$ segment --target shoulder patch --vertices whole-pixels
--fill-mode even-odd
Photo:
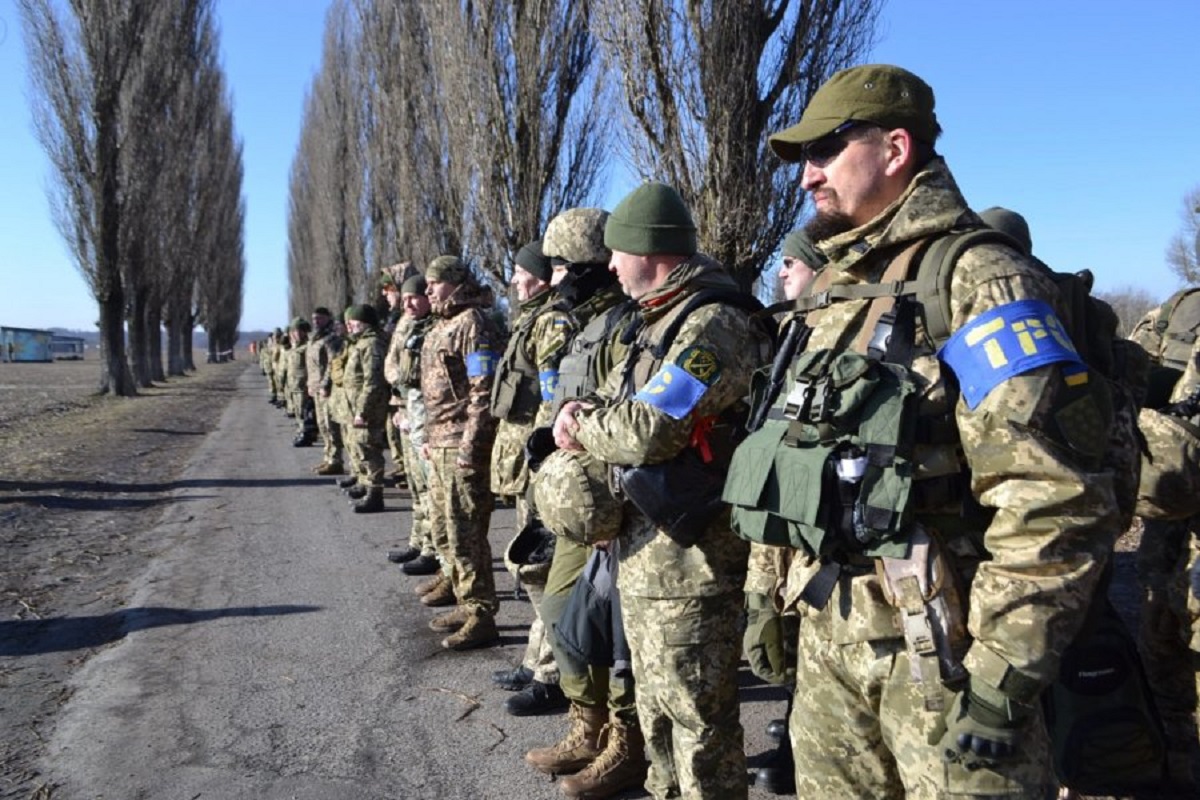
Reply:
[[[632,398],[636,401],[642,401],[677,420],[683,419],[694,409],[709,387],[675,363],[670,363],[663,366]]]
[[[1063,362],[1067,382],[1086,380],[1086,366],[1076,351],[1062,323],[1049,305],[1041,300],[1024,300],[1003,305],[981,314],[951,336],[939,352],[939,357],[957,376],[964,398],[969,408],[974,409],[992,389],[1009,379],[1044,365]]]
[[[687,374],[692,376],[707,386],[713,385],[719,377],[721,372],[721,364],[715,353],[706,347],[692,346],[685,349],[675,361]]]

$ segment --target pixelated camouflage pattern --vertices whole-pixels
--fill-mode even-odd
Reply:
[[[607,263],[611,257],[611,251],[604,246],[604,228],[609,215],[607,211],[596,208],[574,208],[563,212],[554,217],[548,225],[542,243],[542,251],[547,258],[557,258],[573,263]]]
[[[613,496],[609,486],[607,465],[586,452],[557,450],[546,458],[532,480],[533,503],[544,525],[555,534],[582,545],[609,540],[619,535],[624,514],[623,504]]]
[[[331,359],[341,350],[343,343],[341,338],[334,333],[331,326],[314,330],[309,340],[306,352],[307,388],[309,395],[316,398],[324,388],[327,392],[331,385],[331,378],[329,372]]]
[[[456,448],[461,459],[480,466],[485,472],[490,462],[490,451],[495,433],[495,421],[489,411],[492,375],[467,377],[467,356],[485,350],[499,356],[500,335],[487,312],[492,300],[491,291],[469,282],[461,285],[446,303],[435,304],[434,311],[439,317],[426,334],[421,353],[421,392],[425,400],[427,415],[426,432],[428,444],[436,448]]]
[[[737,695],[743,596],[741,592],[683,598],[655,599],[625,594],[622,588],[622,610],[637,682],[636,707],[651,764],[645,787],[654,798],[680,797],[732,800],[748,797],[743,729],[740,722]],[[833,797],[826,794],[800,794],[799,797]],[[621,582],[627,573],[622,565],[617,581]]]
[[[493,508],[493,496],[489,489],[486,469],[461,469],[455,465],[460,453],[458,447],[434,447],[430,453],[428,477],[429,483],[427,511],[432,539],[451,579],[458,604],[476,616],[494,616],[497,604],[492,566],[492,554],[487,535]]]
[[[957,539],[951,550],[963,556],[960,579],[969,586],[969,630],[974,639],[964,660],[971,673],[994,686],[1012,686],[1012,669],[1033,692],[1056,677],[1060,652],[1074,637],[1120,529],[1110,475],[1098,469],[1098,454],[1075,451],[1063,440],[1056,414],[1067,396],[1089,403],[1087,396],[1069,390],[1058,365],[1047,365],[1008,380],[993,389],[973,411],[959,398],[954,409],[963,455],[971,471],[971,491],[982,507],[996,510],[986,530],[973,532],[991,557],[973,571],[972,538],[964,531],[946,531]],[[967,208],[948,170],[939,158],[917,176],[901,199],[869,224],[821,243],[820,247],[831,260],[825,271],[838,283],[877,282],[890,259],[911,240],[952,228]],[[1058,293],[1049,277],[1014,251],[999,245],[983,245],[969,250],[956,265],[951,286],[952,331],[994,307],[1025,299],[1043,299],[1058,309]],[[853,578],[843,576],[825,612],[803,607],[804,627],[820,638],[842,644],[897,637],[901,632],[873,573]],[[846,347],[854,341],[865,321],[868,300],[852,300],[810,313],[810,349]],[[948,404],[947,379],[921,328],[917,338],[927,346],[915,359],[912,367],[919,384],[918,414],[936,415]],[[818,567],[810,558],[795,558],[788,579],[787,604],[799,606],[799,595]],[[936,533],[944,526],[940,514],[961,515],[956,501],[945,507],[916,508],[919,517]],[[918,453],[918,478],[927,454]]]
[[[287,351],[287,379],[288,407],[291,412],[299,416],[303,402],[303,398],[307,395],[307,350],[308,346],[306,342],[299,342]]]
[[[352,340],[348,347],[348,355],[343,372],[343,388],[346,394],[349,414],[352,419],[358,415],[370,424],[383,430],[387,409],[388,390],[383,373],[384,343],[378,331],[369,327]]]
[[[639,465],[663,462],[679,454],[689,442],[696,418],[717,415],[747,394],[751,374],[763,361],[746,311],[715,302],[695,309],[681,326],[662,361],[673,363],[688,347],[704,347],[714,354],[720,373],[691,413],[679,421],[645,402],[630,397],[614,403],[611,399],[622,395],[622,370],[613,370],[599,395],[610,400],[605,406],[580,413],[577,440],[593,457],[610,464]],[[627,512],[621,554],[622,591],[643,597],[674,598],[742,592],[749,546],[730,532],[727,512],[720,515],[691,547],[682,547],[666,534],[654,528],[637,513]],[[736,285],[719,264],[700,254],[674,268],[662,286],[639,299],[646,325],[639,340],[656,343],[691,295],[705,288],[736,289]],[[649,381],[659,366],[647,346],[638,362],[632,365],[634,393]]]
[[[894,638],[872,642],[836,643],[812,629],[806,622],[800,629],[795,699],[789,723],[797,779],[796,796],[802,798],[869,798],[883,800],[949,800],[953,798],[1013,798],[1044,800],[1054,797],[1056,785],[1048,762],[1050,750],[1040,713],[1026,723],[1016,760],[999,773],[988,769],[968,770],[959,764],[946,763],[928,740],[942,723],[942,713],[925,710],[923,688],[912,681],[908,654],[903,639]],[[944,690],[949,707],[950,690]]]
[[[401,360],[406,351],[405,344],[417,321],[405,314],[398,322],[388,339],[388,343],[384,361],[384,377],[389,389],[389,405],[395,408],[404,406],[404,395],[395,391],[401,376]]]

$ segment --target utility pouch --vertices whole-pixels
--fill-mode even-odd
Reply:
[[[629,501],[658,528],[662,530],[680,546],[689,547],[697,543],[707,528],[723,509],[722,492],[725,478],[722,470],[715,464],[705,464],[694,447],[687,447],[676,457],[663,463],[633,467],[614,467],[615,486],[619,494]]]
[[[508,369],[495,381],[491,402],[491,415],[497,419],[520,423],[532,421],[540,402],[540,389],[534,390],[535,383],[526,375],[514,369]]]
[[[909,656],[912,680],[922,689],[926,711],[944,711],[945,695],[941,684],[956,688],[969,678],[961,660],[969,643],[963,599],[939,543],[917,522],[910,525],[909,550],[905,557],[883,556],[876,561],[876,568],[885,597],[896,610],[898,624],[903,632]]]

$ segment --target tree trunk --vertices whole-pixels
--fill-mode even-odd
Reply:
[[[161,320],[161,311],[157,304],[153,304],[146,310],[146,330],[147,354],[151,380],[158,382],[164,381],[166,377],[163,366],[162,352],[163,348]]]

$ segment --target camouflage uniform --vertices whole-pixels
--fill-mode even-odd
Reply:
[[[1143,533],[1137,553],[1137,575],[1142,590],[1138,643],[1145,669],[1168,740],[1168,767],[1173,778],[1190,783],[1192,756],[1197,744],[1198,700],[1200,696],[1200,516],[1179,520],[1143,519]],[[1160,364],[1165,350],[1162,335],[1155,327],[1165,307],[1159,305],[1138,322],[1130,338],[1145,349],[1155,364]],[[1200,388],[1200,345],[1198,341],[1168,400],[1172,403],[1181,402]]]
[[[430,460],[428,512],[432,537],[452,581],[455,597],[470,616],[491,621],[497,605],[492,567],[492,555],[487,536],[494,499],[489,489],[488,470],[495,423],[488,409],[499,336],[487,312],[492,302],[491,291],[471,282],[461,283],[446,304],[435,304],[434,311],[438,318],[426,335],[421,351],[421,392],[425,399]],[[458,458],[472,465],[468,470],[456,467]]]
[[[278,343],[273,358],[273,367],[276,386],[278,390],[281,402],[288,416],[294,416],[289,400],[288,385],[288,355],[291,349],[291,342],[285,335]]]
[[[384,365],[384,376],[392,390],[391,408],[403,414],[408,431],[398,430],[404,467],[411,498],[411,524],[409,546],[428,556],[435,556],[436,552],[430,532],[426,510],[428,487],[427,475],[428,467],[418,452],[425,441],[425,406],[419,390],[420,370],[420,347],[426,333],[434,321],[431,315],[418,320],[405,316],[397,325],[392,335]]]
[[[954,422],[957,442],[924,445],[918,440],[914,515],[944,547],[960,586],[967,588],[969,638],[959,643],[973,691],[991,691],[1029,708],[1013,760],[973,769],[946,760],[936,745],[947,728],[946,711],[927,709],[928,691],[949,708],[957,697],[935,680],[924,687],[915,679],[896,607],[888,602],[872,558],[839,556],[819,560],[803,550],[794,552],[784,591],[784,608],[801,612],[795,703],[790,722],[799,796],[898,798],[968,796],[1043,797],[1054,790],[1048,744],[1035,699],[1057,675],[1059,654],[1075,637],[1120,530],[1110,474],[1101,470],[1104,424],[1090,393],[1097,382],[1070,389],[1059,364],[1041,366],[1000,382],[973,409],[951,389],[952,383],[919,324],[912,372],[918,383],[917,419]],[[814,295],[827,285],[877,283],[893,258],[914,241],[974,220],[945,164],[936,158],[916,175],[901,197],[869,223],[820,243],[830,262],[812,289]],[[956,264],[951,287],[952,329],[958,330],[983,312],[1028,298],[1058,305],[1053,281],[1011,249],[984,244],[967,251]],[[870,299],[850,299],[808,312],[809,350],[850,348],[865,327]],[[969,477],[972,498],[992,513],[989,520],[973,513],[959,491],[937,492],[935,482],[954,477],[931,467],[947,457]],[[830,559],[837,565],[830,600],[820,609],[801,601],[801,595]],[[1064,411],[1067,400],[1079,401],[1098,424],[1076,424]],[[927,475],[929,492],[917,490]]]
[[[403,438],[393,419],[393,412],[403,404],[395,392],[389,395],[389,413],[387,414],[385,430],[387,443],[395,468],[389,479],[403,480],[406,476]],[[382,333],[383,340],[386,344],[386,351],[390,355],[399,331],[409,322],[402,309],[398,308],[390,311]]]
[[[737,698],[737,675],[743,619],[743,592],[748,546],[730,533],[726,510],[703,531],[695,545],[683,547],[631,506],[627,506],[618,547],[620,567],[618,581],[626,632],[638,686],[636,706],[651,763],[646,787],[654,797],[730,798],[747,797],[746,764]],[[700,254],[676,266],[662,284],[639,299],[644,326],[622,371],[612,374],[601,393],[611,404],[578,413],[575,437],[587,452],[606,463],[637,466],[669,461],[688,447],[698,421],[718,414],[742,399],[760,359],[747,313],[719,302],[691,311],[660,362],[648,345],[657,341],[691,296],[704,289],[736,290],[736,286],[721,266]],[[658,388],[673,380],[667,370],[687,371],[702,361],[711,369],[690,373],[704,388],[680,417],[656,404]],[[623,396],[625,372],[631,376],[631,389],[645,394]]]
[[[288,353],[288,401],[289,409],[296,417],[297,423],[296,427],[298,436],[304,436],[306,432],[306,426],[304,416],[304,409],[306,404],[308,379],[307,366],[307,356],[308,344],[306,339],[295,344]]]
[[[368,488],[381,490],[384,465],[383,452],[385,441],[384,425],[387,412],[388,391],[383,374],[384,347],[382,337],[377,329],[368,327],[356,336],[350,337],[343,375],[343,383],[349,420],[343,432],[346,448],[352,454],[351,458],[359,484]],[[367,424],[364,428],[355,427],[352,421],[358,416]]]
[[[341,425],[334,419],[331,408],[333,383],[330,363],[341,350],[344,343],[330,324],[314,331],[307,350],[308,392],[314,401],[316,421],[323,443],[323,464],[338,467],[342,465],[343,442]]]

